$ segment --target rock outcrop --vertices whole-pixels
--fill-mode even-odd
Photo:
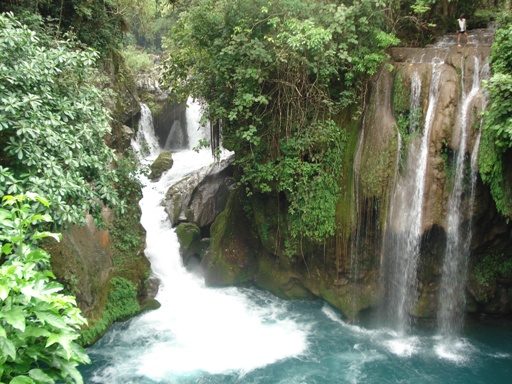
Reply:
[[[233,158],[228,158],[187,176],[179,182],[168,189],[163,204],[173,227],[177,225],[177,232],[181,247],[181,252],[186,265],[189,259],[194,256],[201,259],[208,248],[208,239],[210,235],[210,227],[219,214],[225,209],[232,190],[236,184],[233,178]]]
[[[150,166],[151,173],[150,171],[149,179],[153,181],[160,179],[163,173],[171,169],[174,163],[171,152],[167,151],[161,151],[157,158],[155,160]]]
[[[321,245],[301,242],[300,246],[283,246],[290,242],[283,229],[286,222],[285,203],[270,195],[253,196],[243,202],[240,191],[232,195],[226,207],[211,227],[211,250],[202,262],[208,283],[216,285],[253,283],[284,297],[322,297],[349,317],[355,317],[361,310],[378,307],[384,299],[383,272],[382,266],[386,259],[395,257],[385,249],[386,236],[406,230],[408,225],[395,212],[408,209],[397,197],[397,190],[416,170],[409,165],[418,151],[418,143],[426,119],[430,119],[431,130],[427,148],[428,153],[422,208],[420,255],[418,264],[417,303],[411,314],[424,317],[435,315],[446,240],[448,202],[453,185],[455,154],[460,150],[461,110],[477,73],[480,79],[487,74],[492,31],[472,31],[472,44],[458,48],[452,35],[427,48],[395,48],[390,51],[391,60],[374,79],[365,116],[357,127],[347,117],[340,116],[339,123],[345,129],[354,148],[348,149],[353,156],[340,174],[340,185],[344,186],[344,197],[338,206],[338,227],[336,235]],[[463,193],[460,224],[465,228],[472,224],[473,234],[470,250],[467,311],[481,310],[492,313],[512,313],[509,278],[501,278],[494,286],[486,286],[478,269],[486,255],[512,254],[512,226],[498,215],[487,189],[479,180],[476,185],[476,206],[470,209],[469,193]],[[479,90],[465,107],[469,111],[465,122],[469,128],[466,149],[468,159],[478,144],[481,111],[484,107],[485,93]],[[187,217],[184,212],[179,219],[175,209],[170,207],[175,222]],[[434,76],[439,85],[431,87]]]

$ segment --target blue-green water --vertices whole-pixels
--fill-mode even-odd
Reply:
[[[282,330],[299,338],[305,334],[305,348],[292,356],[258,366],[262,354],[272,355],[275,350],[281,348],[277,334],[274,341],[266,340],[262,350],[253,350],[263,346],[258,343],[251,344],[253,335],[239,335],[242,339],[236,350],[226,351],[225,347],[232,348],[231,341],[218,338],[214,346],[203,346],[212,354],[208,356],[195,355],[196,359],[185,364],[169,346],[173,344],[172,337],[150,356],[154,365],[148,364],[146,352],[167,336],[153,334],[140,338],[134,333],[133,322],[114,325],[108,334],[88,351],[94,364],[82,369],[86,383],[245,383],[249,384],[292,383],[322,384],[337,383],[512,383],[512,323],[503,321],[470,322],[462,338],[454,340],[441,340],[430,331],[418,329],[413,336],[401,337],[386,329],[371,329],[344,323],[337,312],[321,301],[309,302],[285,302],[259,290],[231,288],[217,291],[243,300],[247,308],[251,308],[264,326],[274,326],[279,323],[286,325]],[[214,329],[206,316],[201,322],[204,329],[196,332],[226,332],[230,329]],[[242,369],[230,368],[229,361],[223,361],[233,357]],[[215,363],[219,366],[222,371],[216,372]],[[251,363],[253,357],[256,361],[253,367]],[[184,346],[174,345],[178,350]],[[205,363],[209,358],[212,364]]]

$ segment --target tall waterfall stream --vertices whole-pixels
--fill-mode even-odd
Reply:
[[[460,143],[456,158],[454,184],[449,200],[447,219],[447,242],[440,289],[438,318],[441,332],[446,335],[450,335],[458,333],[462,327],[464,316],[464,296],[459,293],[464,291],[467,275],[467,264],[471,239],[471,228],[462,228],[461,218],[462,214],[462,197],[464,190],[465,162],[468,143],[468,113],[475,98],[481,90],[480,67],[478,58],[474,57],[475,63],[471,89],[469,93],[463,92],[463,101],[460,113]],[[475,164],[471,162],[472,174],[476,173],[474,169]],[[475,188],[472,180],[471,187]],[[471,201],[474,194],[471,193]]]
[[[491,378],[493,383],[508,383],[512,373],[512,336],[509,331],[511,323],[493,323],[492,327],[477,323],[471,324],[461,336],[446,343],[428,327],[420,327],[406,334],[368,322],[365,326],[346,323],[338,312],[322,301],[283,301],[268,293],[252,288],[207,288],[200,276],[186,270],[182,265],[177,238],[160,203],[168,188],[189,173],[212,163],[209,151],[184,150],[173,154],[175,166],[157,182],[144,181],[143,198],[140,203],[143,212],[141,221],[147,232],[146,256],[151,260],[153,273],[162,282],[156,299],[162,304],[159,309],[144,313],[126,322],[115,324],[102,339],[87,350],[94,364],[81,368],[86,383],[131,384],[170,383],[220,383],[288,384],[365,383],[482,383]],[[139,149],[142,141],[146,141],[150,148],[154,138],[150,116],[144,116],[140,135],[134,146]],[[190,148],[201,138],[197,115],[187,116]],[[159,150],[152,151],[145,162],[153,161]]]
[[[436,64],[432,64],[432,79],[430,85],[429,98],[422,136],[415,149],[409,152],[416,156],[409,156],[408,173],[397,187],[392,203],[392,216],[390,220],[401,227],[386,246],[385,252],[395,256],[389,262],[388,272],[393,282],[390,287],[387,312],[399,333],[405,333],[410,328],[409,315],[414,304],[417,280],[416,276],[422,228],[423,208],[425,185],[425,177],[427,166],[430,137],[433,119],[435,113],[439,91],[440,72]],[[413,98],[411,104],[417,104],[417,101]],[[412,90],[416,93],[416,86]]]

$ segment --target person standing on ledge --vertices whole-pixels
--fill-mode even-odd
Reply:
[[[464,17],[464,15],[461,15],[459,19],[458,18],[459,30],[457,31],[458,35],[457,42],[459,47],[461,47],[460,40],[461,34],[464,34],[466,38],[466,44],[470,43],[469,42],[469,39],[466,30],[466,20]]]

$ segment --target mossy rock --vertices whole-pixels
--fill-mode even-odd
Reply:
[[[185,265],[187,265],[191,257],[196,257],[200,258],[203,251],[204,245],[201,241],[201,235],[200,228],[196,224],[190,223],[180,223],[176,228],[176,232],[180,246],[180,253],[182,258]]]
[[[349,319],[355,319],[361,311],[375,306],[379,300],[379,294],[376,286],[367,284],[361,285],[350,284],[343,287],[334,288],[326,286],[321,288],[318,295],[334,307],[341,311],[342,314]]]
[[[425,318],[430,318],[434,317],[437,309],[437,299],[435,295],[431,292],[423,292],[419,297],[416,305],[414,309],[412,314],[414,317]]]
[[[155,299],[153,298],[148,298],[141,306],[141,312],[143,312],[152,311],[160,308],[161,307],[161,303]]]
[[[124,321],[140,313],[141,308],[137,299],[137,287],[130,281],[121,277],[114,277],[110,282],[110,287],[106,307],[102,314],[101,318],[89,325],[88,329],[82,331],[80,341],[82,345],[87,346],[91,345],[99,339],[114,322],[120,321]]]
[[[241,190],[236,190],[231,196],[224,211],[219,214],[210,229],[211,241],[210,251],[203,258],[201,263],[205,276],[205,280],[207,284],[212,286],[241,285],[249,283],[254,275],[256,266],[254,252],[255,246],[252,242],[253,237],[250,231],[246,215],[243,211],[240,200]]]
[[[182,223],[177,226],[176,231],[180,245],[183,249],[188,250],[194,242],[200,241],[201,238],[200,229],[196,224],[190,223]]]
[[[290,269],[282,266],[279,259],[274,258],[270,256],[265,256],[261,255],[258,259],[259,263],[259,267],[255,283],[258,287],[271,292],[277,296],[286,299],[312,299],[315,297],[303,284],[299,275]]]
[[[151,172],[149,178],[154,181],[160,178],[164,172],[172,168],[173,164],[173,160],[171,152],[167,151],[162,151],[154,162],[153,162],[150,167]]]

